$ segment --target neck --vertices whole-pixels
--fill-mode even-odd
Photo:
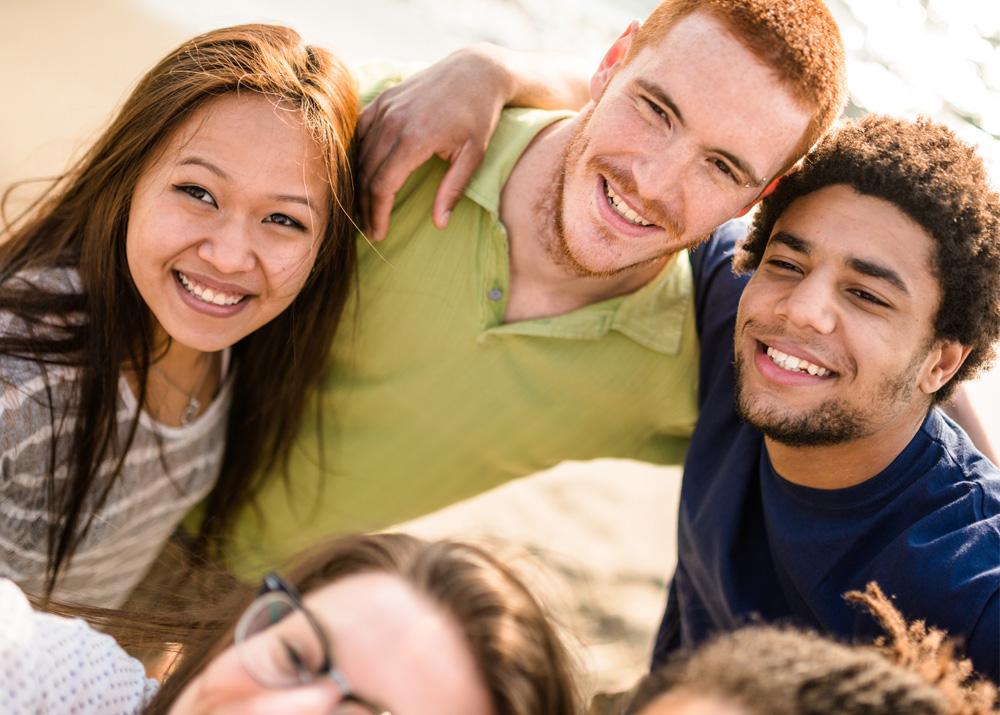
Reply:
[[[820,489],[842,489],[860,484],[876,476],[890,465],[909,444],[920,428],[926,416],[926,412],[911,419],[901,420],[899,424],[842,444],[812,447],[794,447],[776,442],[765,436],[765,444],[772,464],[776,472],[787,481],[803,486]]]
[[[155,360],[146,376],[146,397],[144,408],[153,418],[164,424],[178,426],[197,418],[211,402],[220,384],[220,353],[209,353],[190,348],[174,341],[162,356]],[[138,393],[138,384],[135,374],[131,371],[127,374],[134,393]]]
[[[184,346],[173,341],[165,353],[154,363],[179,384],[184,385],[189,382],[193,385],[204,371],[207,361],[211,360],[215,353],[208,353]]]
[[[628,269],[611,277],[597,277],[578,274],[562,255],[555,227],[555,192],[566,146],[580,120],[579,114],[576,118],[554,123],[539,133],[518,160],[501,194],[500,217],[508,232],[510,281],[505,321],[510,322],[557,316],[603,300],[633,292],[653,279],[674,256],[669,257]]]

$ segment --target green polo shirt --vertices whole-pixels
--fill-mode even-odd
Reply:
[[[385,529],[564,460],[615,457],[679,464],[696,417],[698,343],[694,325],[692,274],[687,254],[682,254],[641,290],[555,317],[509,324],[503,322],[509,283],[507,232],[498,217],[500,193],[517,159],[540,129],[569,115],[531,110],[505,111],[485,159],[453,213],[446,231],[438,231],[431,222],[432,201],[447,164],[434,158],[414,173],[396,197],[387,239],[375,245],[358,236],[359,284],[356,299],[348,305],[321,388],[323,469],[315,419],[307,415],[290,467],[289,483],[274,474],[260,498],[262,520],[247,512],[236,528],[236,567],[250,569],[285,556],[327,534]]]

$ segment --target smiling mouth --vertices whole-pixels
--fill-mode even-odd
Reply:
[[[781,351],[769,346],[765,346],[767,355],[775,365],[784,370],[792,372],[807,373],[814,376],[820,377],[824,377],[836,374],[827,369],[814,364],[802,358],[789,355]]]
[[[615,193],[605,179],[604,184],[605,193],[608,201],[613,210],[624,219],[633,225],[646,227],[655,225],[646,220],[624,202],[624,200]]]
[[[235,294],[226,292],[219,290],[214,290],[191,279],[179,271],[175,271],[176,276],[181,284],[187,292],[202,302],[218,306],[232,306],[238,304],[246,298],[248,294]]]

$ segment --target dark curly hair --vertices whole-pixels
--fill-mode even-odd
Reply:
[[[774,193],[762,202],[735,260],[738,271],[752,271],[759,265],[776,221],[796,199],[831,185],[847,185],[862,194],[888,200],[911,218],[933,238],[937,247],[932,270],[941,288],[941,300],[934,323],[935,339],[954,341],[972,349],[955,376],[934,395],[935,403],[947,400],[960,382],[973,378],[992,364],[1000,334],[1000,198],[990,181],[980,155],[944,125],[927,118],[909,120],[878,115],[871,115],[834,130],[806,157],[800,170],[782,180]]]
[[[993,684],[974,674],[969,660],[956,658],[953,645],[944,632],[926,628],[922,622],[908,623],[875,583],[870,583],[865,592],[851,591],[844,597],[865,606],[883,626],[885,634],[872,645],[848,645],[810,631],[781,626],[753,625],[719,635],[692,651],[676,651],[662,668],[640,680],[623,715],[637,715],[666,693],[675,692],[710,698],[738,707],[754,715],[833,715],[837,713],[864,713],[868,715],[988,715],[995,712],[997,690]]]

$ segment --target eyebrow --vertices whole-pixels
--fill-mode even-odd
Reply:
[[[669,108],[681,126],[685,126],[685,121],[681,112],[674,101],[663,88],[644,78],[638,78],[634,81],[642,90],[651,95],[659,102]],[[746,162],[726,150],[716,148],[709,151],[722,155],[746,177],[752,186],[759,187],[763,185],[763,181],[755,178],[758,174],[752,170]]]
[[[201,166],[224,181],[232,181],[231,175],[219,166],[210,161],[198,156],[189,156],[180,161],[179,165],[186,166],[190,165]],[[313,211],[313,206],[307,197],[299,195],[283,194],[275,194],[268,197],[268,198],[275,201],[301,204]]]
[[[910,292],[901,276],[891,268],[875,262],[855,257],[848,257],[844,262],[849,269],[866,276],[886,282],[909,297]],[[768,243],[773,242],[782,244],[794,251],[809,256],[812,251],[812,243],[787,232],[780,231],[771,236]]]

